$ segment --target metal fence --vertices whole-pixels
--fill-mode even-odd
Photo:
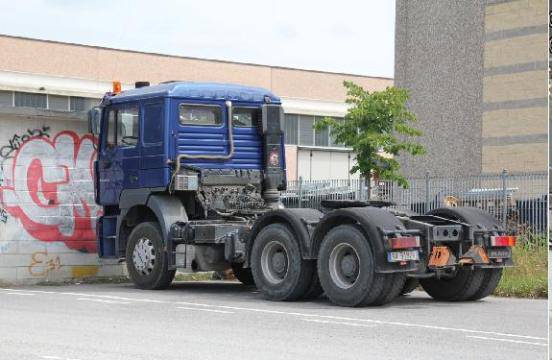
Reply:
[[[449,177],[434,177],[427,173],[425,177],[408,179],[409,187],[405,189],[392,182],[384,181],[373,183],[370,189],[370,200],[383,200],[395,203],[392,207],[421,214],[436,208],[447,206],[469,206],[483,209],[495,216],[509,231],[518,233],[529,232],[545,235],[547,231],[548,197],[548,176],[546,172],[510,174],[506,171],[496,174],[486,174],[475,176]],[[321,208],[321,200],[368,200],[368,188],[365,182],[357,179],[345,180],[321,180],[307,181],[301,180],[288,182],[287,190],[281,193],[282,202],[287,207]]]

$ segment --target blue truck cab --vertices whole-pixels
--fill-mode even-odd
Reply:
[[[97,138],[97,158],[94,163],[95,200],[103,209],[96,226],[99,257],[125,260],[129,276],[136,286],[145,289],[162,289],[170,285],[178,267],[194,271],[221,271],[231,269],[240,282],[255,285],[265,297],[275,300],[290,300],[317,297],[323,290],[333,303],[347,306],[378,305],[391,301],[402,291],[418,279],[430,294],[435,298],[474,299],[487,296],[500,278],[501,268],[511,263],[510,240],[492,217],[475,209],[439,209],[422,216],[407,214],[387,207],[386,202],[340,201],[324,201],[321,209],[284,209],[279,200],[279,192],[287,187],[283,129],[283,112],[280,98],[265,89],[240,85],[211,83],[169,82],[151,86],[145,82],[139,82],[134,89],[121,91],[118,84],[89,115],[89,129]],[[463,271],[466,264],[483,275],[474,277]],[[494,258],[480,252],[503,247]],[[458,276],[462,277],[457,284],[446,280]],[[463,282],[480,281],[469,287]],[[436,260],[448,258],[444,264]]]

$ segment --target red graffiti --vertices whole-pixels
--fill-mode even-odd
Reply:
[[[100,210],[94,203],[93,174],[92,165],[96,155],[94,147],[94,138],[90,135],[79,136],[74,131],[61,131],[52,139],[42,136],[31,137],[14,151],[11,157],[1,163],[4,177],[0,190],[0,201],[4,209],[12,216],[18,219],[26,232],[35,239],[46,242],[63,241],[68,248],[86,252],[96,252],[95,237],[95,218]]]

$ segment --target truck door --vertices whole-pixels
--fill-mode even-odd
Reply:
[[[165,115],[164,102],[160,100],[153,102],[149,102],[143,105],[142,112],[140,172],[140,187],[161,187],[167,185],[169,174],[165,148],[167,143],[164,141],[165,119]]]
[[[98,159],[99,180],[100,194],[100,204],[105,205],[115,205],[119,203],[119,198],[122,190],[128,188],[137,188],[139,184],[140,149],[138,145],[139,125],[139,111],[138,104],[124,104],[107,107],[105,111],[107,118],[104,128],[107,132],[100,150],[101,153]]]

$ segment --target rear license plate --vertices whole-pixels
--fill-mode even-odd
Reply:
[[[403,251],[398,251],[388,252],[387,254],[387,258],[388,262],[394,262],[411,261],[415,261],[419,260],[419,252],[416,250],[407,250]]]
[[[487,254],[489,258],[510,258],[511,256],[511,249],[509,248],[491,248],[487,249]]]

